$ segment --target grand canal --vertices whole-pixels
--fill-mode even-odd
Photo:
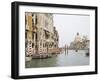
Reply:
[[[80,50],[77,52],[74,51],[76,50],[69,50],[68,53],[62,52],[62,53],[57,55],[53,55],[51,58],[43,59],[32,59],[31,61],[27,62],[26,63],[26,68],[36,68],[39,67],[37,68],[42,67],[51,67],[66,66],[76,66],[89,65],[89,56],[86,55],[86,51],[84,50]]]

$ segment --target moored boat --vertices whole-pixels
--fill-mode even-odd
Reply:
[[[25,61],[31,61],[32,59],[32,57],[30,56],[26,56],[25,59]]]

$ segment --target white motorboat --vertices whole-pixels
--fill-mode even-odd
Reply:
[[[32,57],[28,56],[26,56],[25,59],[25,61],[31,61],[32,59]]]

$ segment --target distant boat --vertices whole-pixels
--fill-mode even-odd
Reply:
[[[78,52],[78,50],[74,50],[77,52]]]
[[[86,56],[89,56],[89,50],[90,49],[86,50]]]
[[[75,49],[76,52],[78,52],[78,49]]]
[[[25,59],[25,61],[31,61],[32,59],[32,57],[30,56],[26,56]]]

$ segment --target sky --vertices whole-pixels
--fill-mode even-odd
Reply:
[[[89,35],[90,31],[90,16],[88,15],[75,15],[65,14],[67,15],[63,14],[53,14],[54,26],[55,26],[57,31],[58,31],[59,37],[59,47],[61,47],[65,45],[66,43],[66,45],[70,45],[70,42],[74,40],[76,33],[79,32],[80,36],[83,36],[84,35],[88,37],[89,38],[90,33]]]

